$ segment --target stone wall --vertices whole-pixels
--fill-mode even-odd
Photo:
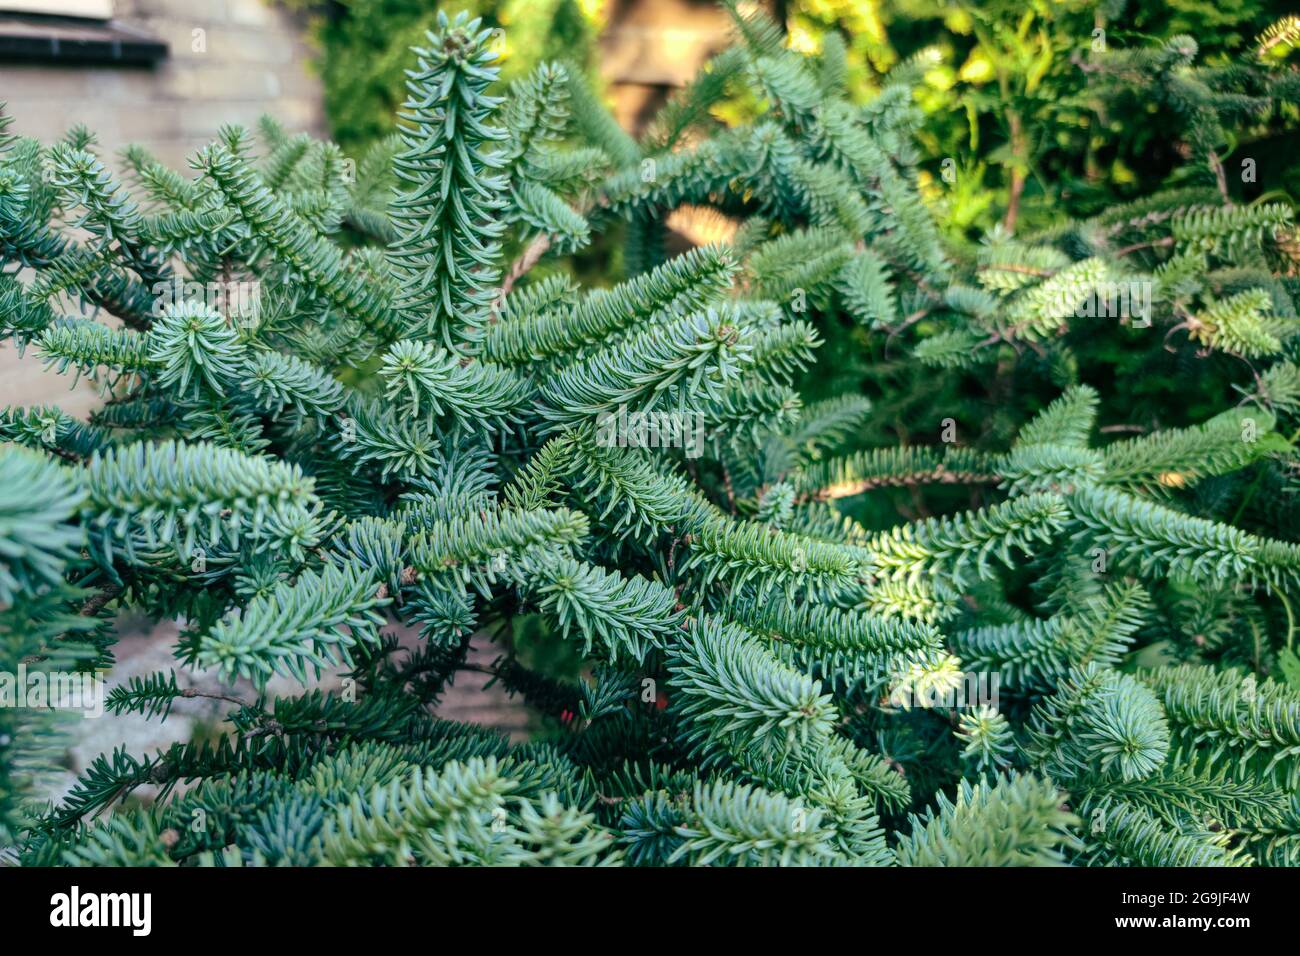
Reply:
[[[191,152],[210,141],[223,123],[253,124],[263,112],[271,112],[292,128],[323,134],[325,127],[319,83],[311,73],[310,52],[300,18],[261,0],[115,0],[115,20],[151,35],[168,46],[168,55],[154,67],[36,63],[0,63],[0,90],[15,118],[16,131],[47,141],[57,138],[70,126],[80,121],[98,133],[105,153],[114,153],[126,143],[139,142],[154,151],[164,163],[183,169]]]
[[[625,128],[639,131],[675,89],[689,82],[708,59],[727,45],[731,21],[722,6],[714,0],[609,0],[607,25],[599,40],[600,69],[609,87],[616,117]]]

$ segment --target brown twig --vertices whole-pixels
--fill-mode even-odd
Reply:
[[[1026,178],[1024,169],[1018,164],[1011,169],[1012,176],[1008,204],[1003,223],[1008,233],[1014,234],[1017,223],[1021,200]],[[1026,145],[1019,111],[1008,110],[1009,135],[1011,149],[1014,157],[1019,160],[1023,158],[1026,151]]]
[[[1027,275],[1040,278],[1051,278],[1057,270],[1044,269],[1022,264],[1012,263],[998,263],[980,267],[981,272],[1006,272]]]
[[[731,513],[735,514],[737,509],[735,492],[730,473],[725,464],[721,464],[723,479],[723,485],[729,505]]]
[[[1226,205],[1233,205],[1229,194],[1226,179],[1226,174],[1221,161],[1218,156],[1216,151],[1210,149],[1209,154],[1209,162],[1215,176],[1217,187]]]
[[[94,617],[109,603],[121,594],[123,587],[119,585],[108,585],[86,600],[79,612],[81,616]]]
[[[242,707],[251,707],[249,703],[239,698],[222,694],[201,692],[193,688],[187,688],[181,692],[180,696],[187,699],[200,698],[225,701],[236,704]]]
[[[926,317],[931,311],[929,307],[922,307],[909,314],[899,325],[889,331],[885,341],[884,352],[887,361],[889,357],[890,346],[895,337],[917,322]]]
[[[1154,240],[1135,243],[1117,250],[1114,254],[1117,257],[1123,256],[1142,249],[1166,247],[1174,245],[1175,241],[1174,236],[1169,236]]]
[[[515,285],[542,257],[549,250],[551,243],[550,235],[543,234],[533,239],[513,263],[503,279],[497,301],[498,309]]]

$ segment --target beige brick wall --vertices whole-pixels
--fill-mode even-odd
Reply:
[[[708,58],[726,46],[731,22],[723,7],[714,0],[610,0],[606,27],[599,40],[600,69],[610,87],[616,119],[626,128],[639,133],[675,89],[689,82]]]
[[[155,67],[0,63],[0,87],[19,132],[45,140],[56,138],[71,125],[81,121],[99,134],[105,153],[115,152],[126,143],[139,142],[153,150],[164,162],[183,169],[188,155],[211,140],[223,123],[253,123],[263,111],[273,113],[291,127],[323,134],[325,127],[319,84],[310,69],[310,52],[300,19],[261,0],[115,0],[116,19],[146,31],[169,46],[168,56]]]
[[[145,145],[164,162],[188,174],[187,158],[214,138],[222,123],[253,124],[264,111],[273,114],[290,128],[323,135],[326,129],[319,85],[311,71],[310,54],[301,19],[261,0],[114,0],[117,21],[148,32],[169,45],[168,57],[153,67],[0,62],[0,95],[14,119],[14,131],[49,143],[79,121],[98,133],[103,158],[114,160],[119,150],[130,142]],[[0,405],[56,403],[75,415],[86,412],[95,402],[94,392],[84,384],[69,395],[67,377],[42,373],[41,363],[30,354],[20,361],[12,346],[0,346]]]

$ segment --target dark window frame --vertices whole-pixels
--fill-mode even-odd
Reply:
[[[14,12],[0,9],[0,65],[24,63],[66,64],[70,66],[85,65],[152,66],[168,56],[168,44],[147,33],[113,20]]]

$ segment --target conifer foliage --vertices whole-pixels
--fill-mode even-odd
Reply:
[[[400,131],[353,167],[336,146],[280,129],[228,127],[179,174],[133,147],[117,180],[85,129],[47,146],[0,129],[0,336],[65,375],[92,379],[106,400],[85,422],[47,406],[0,411],[0,671],[88,675],[113,663],[119,610],[182,621],[177,662],[229,683],[220,735],[150,753],[106,752],[52,805],[37,798],[64,733],[57,709],[0,707],[0,842],[24,865],[1295,865],[1300,862],[1300,663],[1294,651],[1300,552],[1294,441],[1300,421],[1300,237],[1288,202],[1235,203],[1224,185],[1223,142],[1239,118],[1295,108],[1300,82],[1282,57],[1201,69],[1192,42],[1095,56],[1100,96],[1125,83],[1148,84],[1188,117],[1187,186],[1039,237],[994,233],[976,248],[945,240],[917,186],[913,89],[926,64],[903,63],[864,107],[844,94],[843,49],[799,55],[766,17],[736,16],[737,38],[637,141],[617,127],[575,69],[548,62],[504,91],[478,22],[445,18],[413,57]],[[881,415],[857,383],[828,396],[817,377],[883,341],[924,374],[934,403],[975,381],[1049,377],[1055,398],[1024,409],[1011,434],[964,441],[936,418],[902,430],[895,445],[865,442]],[[1076,338],[1103,326],[1134,351],[1227,367],[1237,388],[1213,417],[1115,436],[1106,375],[1086,376]],[[505,647],[492,676],[546,717],[548,729],[524,745],[431,714],[476,641]],[[115,686],[106,710],[161,720],[195,689],[170,670]],[[681,208],[711,207],[736,225],[733,240],[669,256],[666,220]],[[596,288],[578,284],[568,256],[600,237],[624,240],[626,275]],[[511,649],[525,624],[583,660],[579,680],[555,677]],[[868,523],[854,504],[902,489],[909,518]],[[725,127],[710,108],[740,94],[761,105],[751,120]],[[342,691],[266,692],[335,668]]]

